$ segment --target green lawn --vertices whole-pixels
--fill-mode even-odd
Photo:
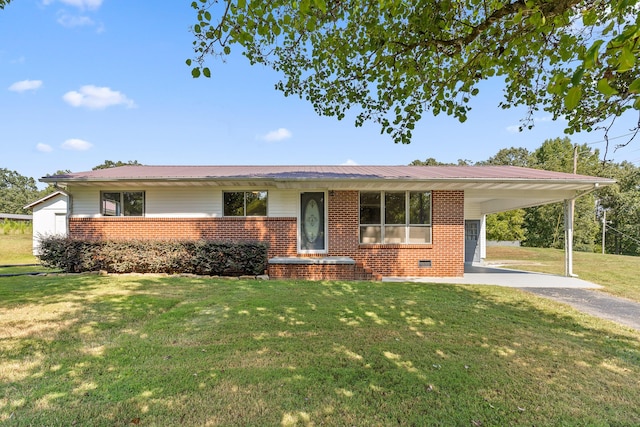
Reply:
[[[574,262],[573,272],[582,279],[605,286],[601,291],[620,296],[640,302],[640,257],[580,252],[574,252],[573,256]],[[501,260],[509,261],[506,267],[524,270],[564,275],[564,251],[555,249],[500,247],[487,247],[487,261],[494,262]]]
[[[17,264],[30,264],[37,263],[38,259],[32,255],[32,238],[31,234],[0,234],[0,265]]]
[[[57,271],[52,269],[47,268],[37,265],[39,261],[36,257],[32,255],[32,238],[31,234],[0,234],[0,274],[12,274]]]
[[[36,277],[0,277],[0,424],[12,426],[199,425],[287,426],[304,425],[446,425],[475,426],[522,425],[640,425],[640,332],[574,311],[566,306],[511,288],[399,283],[341,282],[252,281],[127,275],[119,276],[73,275]],[[582,278],[606,285],[606,291],[638,299],[633,273],[640,271],[637,258],[575,253],[575,270]],[[523,268],[562,273],[562,251],[519,248],[502,252],[489,248],[490,258],[517,260]],[[18,235],[0,236],[0,264],[31,263],[30,240]]]
[[[0,422],[10,426],[199,425],[287,426],[302,425],[445,425],[474,426],[530,425],[640,425],[640,333],[577,312],[565,306],[512,288],[371,282],[319,282],[253,281],[142,276],[84,276],[0,278]]]

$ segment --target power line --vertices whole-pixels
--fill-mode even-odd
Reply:
[[[607,229],[611,229],[612,231],[616,232],[621,235],[635,242],[636,243],[640,244],[640,239],[636,238],[635,238],[620,231],[614,228],[607,224],[605,224]]]
[[[607,142],[613,140],[623,138],[638,133],[634,131],[635,132],[630,132],[626,134],[613,137],[606,139],[604,139],[587,143],[584,143],[584,145],[595,145]]]

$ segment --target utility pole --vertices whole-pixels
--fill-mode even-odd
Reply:
[[[603,210],[602,225],[602,254],[605,254],[605,246],[606,226],[606,210]]]

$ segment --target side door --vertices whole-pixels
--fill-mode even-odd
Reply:
[[[465,263],[469,263],[480,262],[480,247],[479,243],[480,231],[480,220],[465,220]]]

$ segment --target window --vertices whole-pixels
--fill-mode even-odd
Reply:
[[[248,192],[224,192],[223,194],[224,216],[267,216],[267,191],[252,191]]]
[[[103,216],[143,216],[144,212],[144,206],[145,192],[101,192],[101,211]]]
[[[375,243],[426,244],[431,243],[431,192],[419,192],[409,191],[405,192],[390,191],[386,192],[360,192],[360,243]]]

